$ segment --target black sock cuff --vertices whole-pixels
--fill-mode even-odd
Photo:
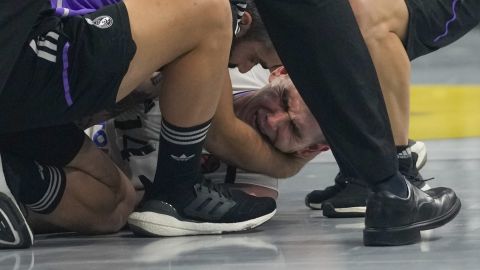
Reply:
[[[44,166],[37,164],[38,167],[41,172],[42,181],[45,183],[42,187],[44,190],[43,195],[39,199],[37,195],[42,195],[42,193],[32,194],[25,192],[24,197],[25,204],[28,208],[34,212],[42,214],[48,214],[52,212],[56,209],[62,198],[65,190],[66,184],[66,175],[63,169],[64,168],[60,168],[52,166]]]
[[[397,145],[396,148],[397,153],[400,153],[405,150],[410,146],[407,145]]]
[[[173,124],[168,122],[165,118],[162,118],[162,124],[166,126],[168,128],[179,131],[180,132],[185,132],[194,131],[207,127],[211,124],[212,119],[198,125],[193,126],[189,127],[179,127]]]
[[[16,200],[24,204],[30,209],[35,212],[43,214],[48,214],[52,212],[56,209],[62,198],[65,190],[66,182],[66,176],[63,168],[52,166],[47,166],[41,165],[34,161],[8,153],[3,153],[2,158],[5,176],[11,187],[12,185]]]

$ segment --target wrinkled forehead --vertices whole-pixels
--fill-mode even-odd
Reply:
[[[302,147],[307,147],[319,143],[326,143],[326,140],[318,122],[314,116],[301,96],[298,90],[293,83],[288,74],[283,74],[274,77],[269,84],[260,90],[266,93],[272,93],[278,90],[288,90],[290,98],[294,100],[294,102],[298,102],[299,108],[296,108],[297,117],[301,117],[302,127],[303,139],[301,143]],[[270,95],[264,95],[267,96],[272,96]],[[279,101],[281,102],[281,98]]]
[[[272,88],[276,88],[275,87],[283,89],[287,89],[291,91],[298,92],[298,91],[294,85],[288,74],[279,74],[271,73],[270,78],[270,83],[269,83]]]

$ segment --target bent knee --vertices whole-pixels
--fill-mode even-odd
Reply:
[[[119,231],[126,225],[128,217],[130,213],[112,213],[108,215],[102,216],[88,224],[85,224],[84,231],[79,233],[97,234],[101,234],[114,233]]]
[[[370,0],[350,0],[351,5],[359,28],[363,37],[366,42],[373,41],[380,38],[388,31],[388,27],[386,27],[385,22],[379,14],[375,13],[375,8],[369,5]]]
[[[231,7],[229,1],[223,0],[202,0],[194,3],[196,9],[200,20],[202,20],[207,24],[214,28],[224,28],[231,29],[232,18],[232,14]]]
[[[200,27],[199,31],[203,31],[204,40],[203,44],[211,50],[217,50],[223,47],[227,52],[230,48],[234,29],[232,29],[232,13],[229,1],[221,0],[202,0],[198,12],[203,21],[202,25]]]
[[[82,226],[84,230],[83,233],[97,234],[112,233],[117,232],[123,228],[126,225],[128,217],[132,212],[134,208],[135,204],[134,198],[125,198],[125,200],[121,201],[115,208],[110,211],[108,209],[104,209],[93,214],[91,218]]]
[[[117,187],[109,194],[98,199],[91,203],[82,210],[84,214],[83,218],[72,218],[74,219],[78,219],[78,228],[73,221],[72,229],[80,233],[97,234],[112,233],[117,232],[124,227],[127,221],[128,217],[132,212],[136,203],[136,194],[133,186],[123,181],[124,182]]]
[[[117,199],[111,210],[106,212],[100,220],[99,224],[97,224],[96,229],[98,233],[109,233],[116,232],[123,228],[126,225],[128,217],[133,211],[135,207],[137,199],[136,200],[137,195],[134,189],[129,187],[126,187],[123,192],[121,192],[120,196],[117,196]]]
[[[406,25],[408,22],[408,10],[404,1],[404,0],[379,1],[371,0],[350,0],[350,3],[362,35],[367,43],[371,42],[375,42],[383,39],[393,32],[394,33],[401,38],[405,33],[406,29]]]

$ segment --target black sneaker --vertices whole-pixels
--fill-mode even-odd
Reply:
[[[33,234],[25,219],[6,181],[4,173],[2,159],[0,154],[0,249],[10,249],[29,248],[33,243]]]
[[[341,218],[364,217],[366,209],[366,200],[369,194],[369,190],[365,184],[361,182],[354,179],[350,179],[346,186],[332,198],[326,200],[322,204],[323,215],[327,217],[334,218]]]
[[[383,191],[371,194],[368,200],[365,222],[364,237],[364,245],[369,246],[391,246],[412,244],[421,241],[421,236],[420,231],[433,229],[441,226],[452,220],[458,213],[461,207],[461,203],[454,191],[448,188],[435,188],[424,192],[414,186],[407,181],[406,182],[409,192],[407,198],[400,198],[387,191]]]
[[[340,192],[346,188],[348,184],[352,179],[352,178],[344,176],[340,171],[336,176],[334,182],[336,183],[332,186],[330,186],[323,190],[315,190],[308,194],[305,198],[305,202],[306,206],[312,209],[317,210],[322,210],[322,203],[327,200],[335,196]]]
[[[330,218],[342,218],[365,217],[366,203],[370,191],[366,184],[353,178],[348,183],[345,188],[338,193],[333,197],[324,201],[321,208],[323,215]],[[430,186],[425,182],[430,179],[424,180],[419,173],[417,176],[412,178],[404,175],[409,182],[416,187],[424,191],[429,190]]]
[[[323,215],[332,218],[340,218],[361,217],[365,216],[366,202],[369,192],[366,184],[359,180],[343,176],[341,173],[338,173],[335,179],[335,185],[322,190],[314,190],[306,196],[305,202],[308,207],[315,210],[323,210]],[[399,168],[401,173],[414,185],[422,190],[426,190],[431,187],[425,182],[430,179],[425,180],[418,171],[425,165],[427,156],[424,142],[409,140],[409,147],[406,149],[405,158],[402,158],[399,154]]]
[[[164,198],[155,198],[147,200],[141,207],[131,214],[128,220],[129,226],[135,234],[145,236],[175,236],[209,234],[222,234],[220,233],[242,231],[254,228],[269,220],[276,212],[276,203],[274,199],[251,196],[239,190],[229,190],[208,180],[204,180],[183,192],[175,192],[176,196],[163,195]]]
[[[417,142],[409,139],[409,144],[407,149],[402,152],[397,154],[399,165],[399,170],[406,178],[410,182],[415,186],[425,191],[426,190],[430,189],[430,186],[425,182],[432,179],[424,179],[418,171],[425,165],[427,157],[425,144],[422,142]]]

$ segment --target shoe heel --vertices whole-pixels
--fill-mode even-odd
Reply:
[[[2,230],[8,231],[11,235],[7,241],[0,239],[0,249],[12,249],[29,248],[33,243],[33,236],[32,232],[23,215],[17,204],[8,196],[0,192],[0,219],[2,222],[1,226],[3,226]]]
[[[387,230],[369,229],[365,229],[364,234],[363,241],[365,246],[395,246],[412,244],[421,241],[421,237],[420,230],[415,230],[411,229],[405,230]]]

